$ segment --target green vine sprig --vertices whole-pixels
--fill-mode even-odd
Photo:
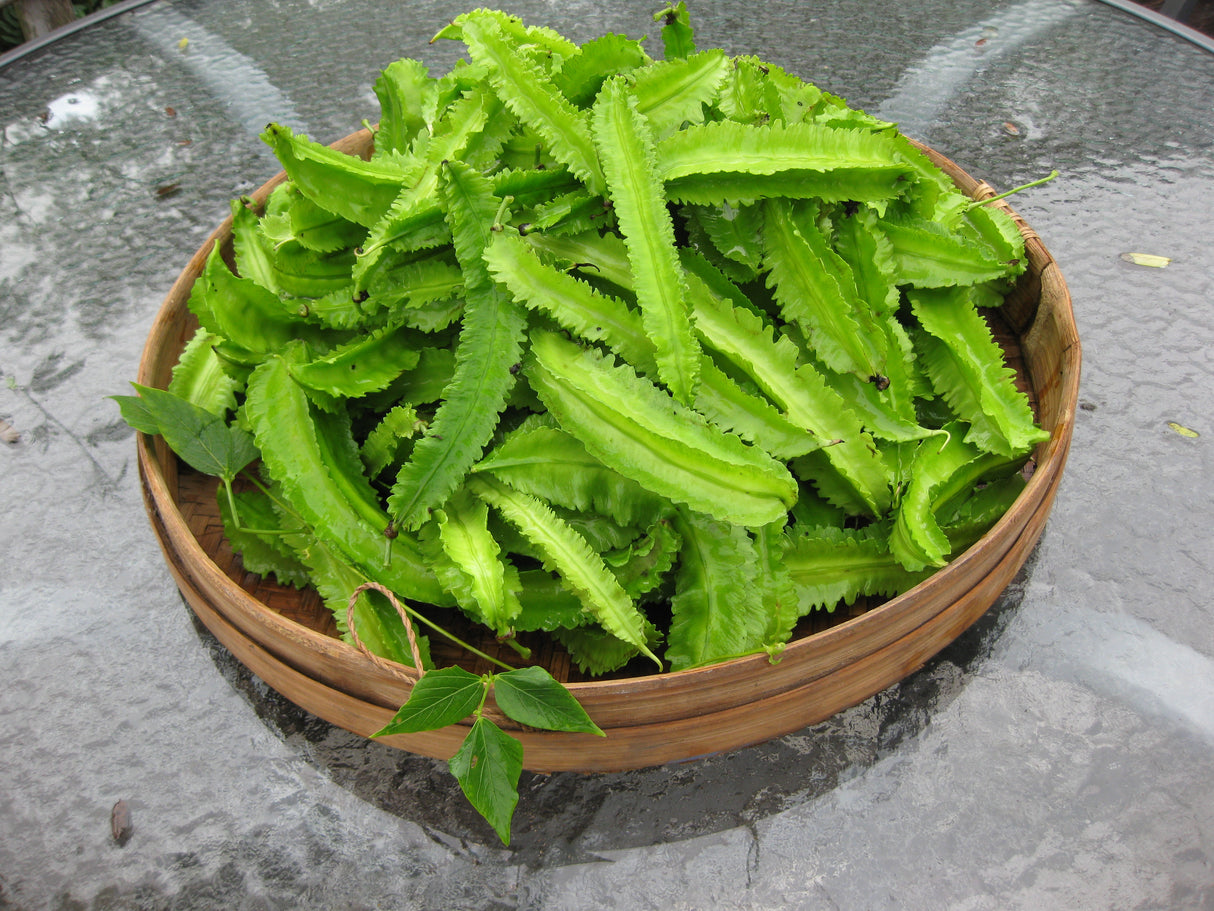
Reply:
[[[371,736],[378,737],[437,730],[473,717],[473,722],[459,750],[447,763],[470,803],[490,824],[506,846],[510,842],[512,815],[518,803],[518,782],[521,774],[524,748],[520,740],[500,728],[485,713],[491,690],[503,715],[530,728],[605,736],[570,692],[541,667],[533,666],[477,675],[457,666],[426,671],[409,612],[388,588],[368,581],[350,594],[346,615],[348,628],[355,645],[376,665],[398,674],[404,673],[372,652],[358,638],[353,613],[358,596],[369,589],[380,592],[392,603],[406,629],[418,673],[410,697],[386,726]]]

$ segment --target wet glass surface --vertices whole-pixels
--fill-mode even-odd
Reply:
[[[397,56],[417,57],[445,72],[457,48],[426,43],[455,10],[447,4],[285,0],[243,5],[196,0],[150,4],[91,27],[0,69],[0,606],[0,908],[1138,908],[1207,908],[1214,905],[1214,469],[1214,245],[1214,55],[1138,19],[1091,1],[694,4],[699,43],[762,56],[890,120],[1002,190],[1059,169],[1060,178],[1015,200],[1060,264],[1071,290],[1085,354],[1080,407],[1067,473],[1040,545],[1014,585],[980,622],[917,674],[831,720],[761,746],[667,768],[600,776],[525,774],[509,850],[465,804],[445,765],[351,736],[296,709],[247,672],[192,617],[169,576],[141,503],[132,436],[105,395],[127,393],[152,317],[179,270],[237,197],[278,170],[256,133],[273,118],[330,142],[377,115],[371,82]],[[510,10],[582,41],[610,30],[656,36],[653,4],[527,1]],[[111,838],[110,808],[126,800],[134,831],[123,846]],[[1128,264],[1127,251],[1171,257],[1164,270]]]

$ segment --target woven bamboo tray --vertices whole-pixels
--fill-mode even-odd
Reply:
[[[1064,279],[1041,239],[1017,217],[1027,243],[1028,269],[996,317],[995,332],[1051,439],[1037,448],[1033,475],[1015,504],[982,539],[935,574],[901,596],[882,602],[861,599],[832,613],[816,612],[800,626],[776,665],[760,654],[709,667],[659,675],[622,672],[609,679],[580,680],[565,654],[549,643],[531,642],[539,658],[558,679],[564,680],[607,737],[522,730],[489,708],[493,717],[523,740],[525,768],[540,771],[612,771],[685,760],[768,740],[817,722],[863,700],[912,673],[969,627],[991,606],[1025,562],[1041,534],[1061,478],[1072,435],[1080,372],[1080,344]],[[215,482],[180,465],[161,439],[138,434],[138,461],[146,509],[171,571],[186,601],[211,632],[257,676],[301,708],[364,737],[383,727],[409,695],[414,672],[401,666],[381,667],[339,638],[331,617],[315,593],[280,586],[245,571],[225,540],[215,504]],[[230,219],[221,224],[190,261],[169,292],[147,338],[137,380],[142,384],[165,387],[180,351],[197,326],[187,307],[188,295],[213,243],[230,243]],[[423,755],[449,759],[468,732],[463,724],[436,731],[382,738],[382,742]],[[973,199],[994,194],[948,159],[925,147],[927,154]],[[347,137],[335,146],[361,155],[370,149],[371,136],[365,130]],[[432,640],[437,664],[458,662],[476,672],[488,670],[455,653],[444,653],[438,638]],[[280,174],[253,194],[259,203],[284,176]],[[477,644],[491,653],[497,647],[491,638]]]

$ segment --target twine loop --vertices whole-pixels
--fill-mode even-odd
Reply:
[[[408,679],[412,679],[409,675],[401,673],[399,664],[388,661],[370,651],[360,639],[355,628],[354,609],[358,596],[365,591],[371,589],[379,592],[388,598],[403,622],[417,673],[417,680],[421,678],[425,672],[417,637],[411,619],[393,592],[381,584],[369,581],[358,586],[349,597],[346,613],[346,624],[355,645],[360,651],[378,667],[396,676]]]

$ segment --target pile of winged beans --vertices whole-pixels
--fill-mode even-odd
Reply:
[[[234,201],[232,267],[214,250],[189,299],[201,328],[183,351],[168,392],[146,389],[123,404],[129,420],[167,436],[218,439],[228,454],[192,464],[222,477],[221,504],[230,539],[249,569],[320,590],[345,634],[348,595],[367,580],[386,586],[441,625],[444,611],[459,610],[508,642],[527,630],[554,636],[586,674],[613,672],[639,656],[675,671],[763,650],[776,654],[808,611],[908,589],[974,542],[1008,507],[1024,485],[1020,470],[1042,432],[981,312],[998,306],[1025,264],[1022,236],[1004,210],[972,203],[891,124],[880,121],[767,62],[697,48],[682,3],[663,14],[663,59],[650,58],[641,42],[611,33],[578,46],[549,30],[485,9],[459,16],[437,36],[465,44],[467,57],[440,78],[411,58],[390,64],[373,86],[383,111],[368,159],[340,153],[274,124],[263,133],[288,175],[260,208]],[[358,636],[378,654],[413,665],[400,621],[385,601],[359,596]],[[233,494],[232,477],[255,462],[255,484]],[[174,446],[190,462],[190,439]]]

